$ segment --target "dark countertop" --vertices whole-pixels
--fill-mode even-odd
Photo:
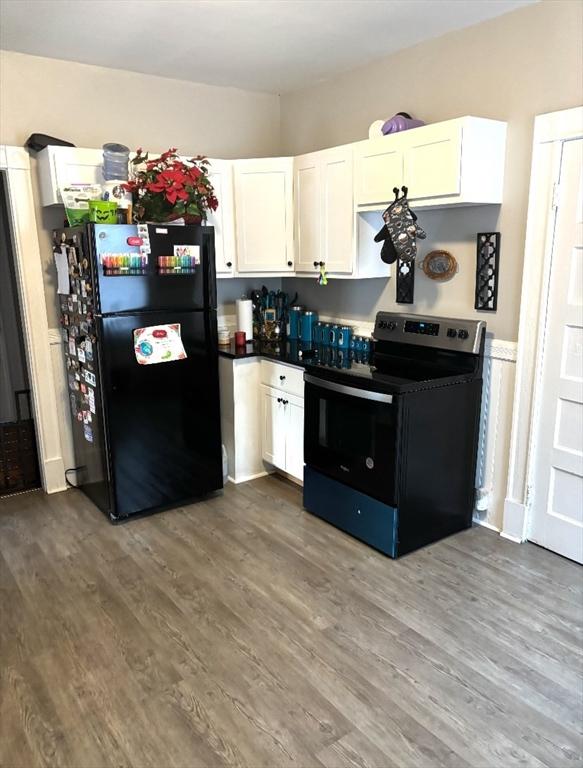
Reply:
[[[303,367],[309,362],[314,355],[314,350],[298,341],[282,341],[274,343],[257,341],[249,342],[242,348],[236,347],[233,339],[229,345],[219,345],[219,354],[224,357],[235,359],[240,359],[258,356],[277,361]]]
[[[254,357],[260,357],[305,368],[311,366],[351,369],[353,363],[369,365],[369,354],[355,351],[346,352],[330,347],[313,346],[299,341],[283,341],[276,343],[263,342],[259,341],[248,342],[244,348],[237,348],[232,340],[229,345],[219,346],[219,354],[230,359],[240,359]]]

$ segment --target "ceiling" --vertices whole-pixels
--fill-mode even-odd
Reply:
[[[301,89],[409,46],[511,11],[535,0],[0,0],[0,47],[8,50],[203,83],[280,93]]]

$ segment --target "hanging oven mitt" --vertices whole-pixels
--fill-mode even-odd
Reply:
[[[319,268],[319,272],[317,278],[318,285],[322,285],[323,286],[327,285],[328,281],[328,280],[324,263],[323,265],[322,263]]]
[[[386,226],[375,236],[375,241],[385,240],[381,254],[381,258],[388,263],[394,262],[397,258],[403,261],[411,261],[415,258],[417,250],[416,239],[425,239],[426,233],[417,222],[417,216],[410,208],[405,193],[403,196],[394,201],[383,213],[383,218]]]

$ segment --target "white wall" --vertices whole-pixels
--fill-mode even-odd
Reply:
[[[501,230],[502,250],[498,312],[482,316],[499,339],[515,340],[517,336],[533,123],[534,115],[577,105],[583,98],[583,3],[569,0],[547,0],[416,46],[296,93],[281,96],[282,152],[296,154],[367,138],[369,124],[404,110],[431,123],[468,114],[505,120],[509,122],[504,197],[501,209],[483,209],[434,214],[420,212],[420,220],[434,244],[449,246],[460,263],[460,273],[451,283],[439,287],[417,274],[415,311],[474,316],[472,272],[475,263],[474,246],[476,231]],[[346,314],[344,302],[349,301],[358,315],[374,313],[377,308],[396,309],[394,279],[382,286],[361,282],[351,290],[339,284],[328,286],[325,302]],[[313,286],[307,293],[311,302],[316,298]],[[420,254],[426,253],[430,246],[423,243]],[[390,30],[379,30],[379,34],[390,34]]]
[[[22,146],[31,133],[40,132],[71,141],[78,146],[97,147],[108,141],[118,141],[132,148],[141,146],[154,152],[166,150],[170,143],[185,154],[202,154],[223,158],[278,155],[280,135],[279,96],[200,84],[4,51],[0,51],[0,144]],[[40,209],[35,161],[32,170],[41,253],[44,264],[47,311],[50,327],[58,323],[55,295],[56,276],[50,243],[50,230],[63,224],[63,209]]]

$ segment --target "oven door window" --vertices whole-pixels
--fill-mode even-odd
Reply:
[[[366,399],[366,391],[362,397],[332,391],[313,384],[305,384],[305,461],[314,468],[360,491],[389,504],[394,504],[394,476],[396,429],[396,404]]]

